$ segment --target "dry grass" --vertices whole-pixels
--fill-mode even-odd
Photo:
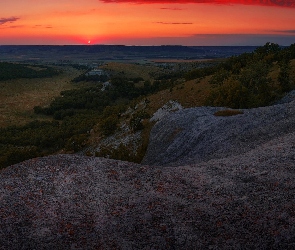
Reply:
[[[183,107],[187,108],[199,106],[204,106],[212,85],[210,85],[208,81],[211,77],[206,77],[199,80],[194,80],[188,81],[173,87],[172,89],[163,90],[156,94],[149,96],[148,99],[150,100],[149,107],[149,113],[152,114],[158,109],[160,108],[170,100],[174,100],[180,103]]]
[[[54,97],[58,96],[62,90],[74,88],[74,85],[70,83],[70,80],[79,75],[80,72],[70,67],[63,67],[63,73],[57,76],[50,78],[24,79],[19,79],[4,81],[0,81],[0,127],[3,127],[11,125],[17,125],[24,124],[40,117],[34,114],[33,110],[34,106],[40,105],[41,106],[48,105]]]
[[[145,65],[132,64],[128,63],[111,62],[101,67],[104,69],[111,70],[115,72],[116,73],[120,73],[124,72],[124,76],[127,77],[132,78],[137,77],[141,77],[146,80],[151,80],[153,75],[161,71],[158,67]]]

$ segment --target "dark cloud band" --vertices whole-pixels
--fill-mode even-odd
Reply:
[[[272,6],[292,7],[293,9],[295,6],[295,0],[224,0],[226,1],[218,0],[99,0],[106,3],[124,3],[145,4],[175,4],[202,3],[223,4],[238,4],[251,5]]]
[[[11,17],[9,18],[1,18],[0,21],[0,25],[2,25],[6,23],[11,23],[16,21],[20,19],[16,17]]]
[[[155,22],[158,24],[162,24],[177,25],[190,25],[194,23],[189,23],[185,22],[181,23],[177,22]]]
[[[295,30],[284,30],[280,32],[287,33],[294,33],[295,35]]]

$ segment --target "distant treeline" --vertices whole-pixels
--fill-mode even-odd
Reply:
[[[0,80],[6,80],[22,78],[36,78],[51,77],[59,74],[61,72],[60,71],[48,66],[38,65],[34,65],[18,64],[14,63],[0,62]]]

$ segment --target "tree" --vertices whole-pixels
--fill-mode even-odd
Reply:
[[[225,80],[229,78],[230,72],[226,70],[225,70],[223,68],[221,69],[214,74],[213,75],[210,80],[209,83],[211,84],[222,85]]]
[[[280,88],[283,93],[287,92],[291,90],[290,77],[290,65],[286,63],[283,63],[280,68],[280,70],[278,78]]]
[[[210,105],[219,106],[224,106],[232,108],[247,108],[248,106],[249,93],[247,88],[240,83],[237,79],[230,78],[224,82],[224,84],[214,89],[211,93],[209,99],[209,103]]]
[[[264,55],[265,57],[265,55],[278,53],[281,49],[279,45],[275,43],[267,42],[264,46],[260,47],[257,48],[254,52],[257,54]]]
[[[117,116],[116,115],[112,115],[107,118],[102,120],[100,123],[100,128],[103,134],[106,136],[112,135],[116,130],[117,129],[117,125],[119,121]]]
[[[130,120],[130,125],[131,129],[135,132],[136,131],[141,130],[145,127],[144,126],[142,122],[144,118],[145,119],[150,118],[149,114],[147,112],[143,111],[138,111],[140,112],[135,113]]]

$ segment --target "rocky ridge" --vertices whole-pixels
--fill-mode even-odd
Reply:
[[[146,157],[141,165],[107,159],[74,155],[58,155],[34,159],[6,168],[0,172],[0,249],[204,249],[294,249],[295,245],[295,181],[295,156],[294,101],[283,104],[249,110],[243,110],[244,114],[228,117],[218,117],[213,114],[222,108],[205,107],[190,109],[183,109],[164,117],[152,129],[150,143]]]
[[[252,109],[239,110],[244,113],[232,116],[215,116],[215,112],[222,110],[227,110],[226,108],[212,107],[201,107],[197,108],[183,109],[162,118],[152,129],[148,149],[142,164],[155,165],[174,165],[176,166],[196,163],[243,153],[255,148],[264,143],[275,138],[295,131],[295,111],[294,102],[287,103],[271,106]]]

